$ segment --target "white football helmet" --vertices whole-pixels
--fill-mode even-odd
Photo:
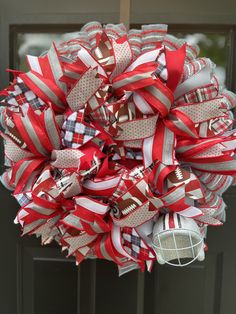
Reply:
[[[203,237],[197,224],[193,219],[182,216],[176,213],[166,213],[168,214],[161,215],[155,224],[153,230],[152,240],[153,248],[156,254],[157,260],[161,264],[167,264],[175,266],[185,266],[191,263],[196,260],[203,261],[205,257],[204,248],[204,242]]]

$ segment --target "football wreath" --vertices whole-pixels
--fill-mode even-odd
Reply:
[[[233,128],[233,117],[232,110],[236,104],[236,95],[220,87],[214,72],[215,65],[207,58],[198,58],[199,48],[167,34],[167,25],[145,25],[140,29],[131,29],[128,33],[122,24],[102,26],[98,21],[87,24],[71,39],[58,45],[53,44],[49,51],[40,57],[28,56],[29,72],[14,71],[14,82],[1,92],[2,99],[1,115],[2,137],[4,141],[6,170],[1,177],[1,181],[6,188],[10,189],[20,205],[15,221],[21,225],[23,235],[28,234],[41,238],[42,244],[47,244],[54,240],[75,259],[77,264],[88,258],[106,259],[117,264],[121,274],[136,268],[151,270],[155,261],[180,266],[186,265],[195,260],[203,261],[207,247],[206,240],[207,226],[220,226],[225,220],[225,205],[221,194],[235,182],[236,162],[234,155],[236,146],[236,132]]]

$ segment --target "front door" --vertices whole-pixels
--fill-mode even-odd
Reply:
[[[119,278],[116,266],[109,262],[89,260],[77,267],[72,259],[68,259],[60,251],[56,244],[41,247],[39,240],[32,237],[21,238],[19,227],[13,224],[13,220],[18,208],[18,206],[7,190],[0,186],[0,231],[1,247],[0,270],[0,314],[7,314],[141,314],[234,314],[236,310],[236,249],[235,245],[236,231],[236,197],[235,188],[225,193],[225,200],[228,205],[227,214],[227,222],[223,228],[209,228],[208,240],[209,251],[204,262],[196,263],[184,268],[177,268],[155,265],[154,270],[151,274],[134,271]],[[219,66],[217,70],[223,83],[232,89],[235,84],[232,69],[235,65],[234,42],[236,35],[234,26],[211,27],[187,25],[171,25],[170,30],[180,36],[185,36],[188,40],[198,42],[202,49],[204,55],[216,61]],[[12,67],[24,69],[25,63],[23,56],[27,53],[39,53],[48,48],[50,41],[59,39],[58,33],[74,31],[81,26],[64,24],[56,25],[47,24],[41,25],[13,25],[9,24],[9,49],[4,48],[5,54],[7,50]],[[2,85],[6,83],[3,76]],[[7,60],[1,66],[6,66]]]

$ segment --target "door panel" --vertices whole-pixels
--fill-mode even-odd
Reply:
[[[30,242],[30,246],[21,246],[22,270],[17,274],[21,277],[18,279],[21,283],[22,291],[19,291],[23,306],[22,313],[48,314],[55,313],[62,314],[68,311],[70,313],[76,313],[77,305],[77,286],[78,282],[77,274],[78,272],[73,261],[65,258],[63,259],[58,248],[52,248],[46,247],[42,248],[34,246],[34,248]]]
[[[111,314],[109,313],[119,314],[125,310],[128,313],[143,313],[141,312],[143,290],[144,280],[144,276],[140,272],[134,271],[127,274],[121,277],[118,276],[117,266],[111,263],[106,261],[101,261],[97,263],[96,272],[96,313]]]
[[[197,263],[182,269],[177,269],[170,267],[157,268],[156,276],[157,290],[156,290],[158,297],[155,303],[155,313],[181,313],[185,314],[189,313],[190,309],[192,314],[202,313],[203,314],[215,314],[214,309],[215,292],[216,282],[215,274],[217,270],[217,263],[218,255],[209,254],[204,263]]]

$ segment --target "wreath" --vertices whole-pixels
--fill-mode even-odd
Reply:
[[[221,226],[225,220],[225,204],[221,194],[235,182],[236,162],[234,155],[236,144],[232,110],[236,104],[236,95],[220,87],[214,72],[215,65],[207,58],[198,57],[199,48],[167,34],[167,25],[143,25],[141,29],[126,30],[124,26],[110,24],[103,26],[96,21],[87,24],[70,40],[51,47],[47,52],[39,57],[27,56],[30,72],[13,71],[14,81],[1,92],[2,100],[1,115],[2,137],[4,141],[6,169],[0,180],[6,188],[10,189],[20,205],[15,221],[21,225],[23,235],[35,235],[41,239],[42,244],[47,244],[55,240],[64,250],[68,250],[68,256],[74,256],[78,265],[86,258],[106,259],[117,264],[121,274],[136,268],[151,271],[154,262],[183,266],[196,260],[203,261],[207,247],[206,240],[207,226]]]

